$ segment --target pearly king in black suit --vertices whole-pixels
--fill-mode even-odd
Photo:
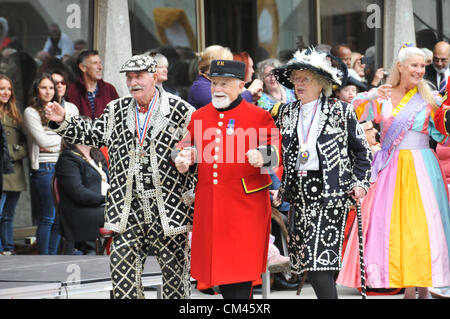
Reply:
[[[162,293],[164,298],[188,298],[190,294],[190,251],[188,233],[192,227],[193,206],[190,199],[196,180],[192,175],[185,175],[178,172],[171,160],[171,153],[184,132],[192,114],[195,109],[180,98],[156,87],[156,98],[142,143],[139,141],[136,126],[138,113],[135,100],[131,97],[120,98],[109,103],[103,115],[91,123],[82,120],[78,117],[67,117],[55,131],[70,143],[92,145],[96,147],[107,146],[110,160],[110,188],[107,195],[105,214],[105,228],[112,230],[116,233],[113,239],[111,258],[111,271],[114,298],[143,298],[144,294],[140,277],[148,252],[152,248],[162,269],[163,279]],[[157,64],[149,57],[139,55],[136,61],[135,56],[122,67],[122,71],[131,64],[141,67],[151,61],[150,73],[154,73]]]
[[[347,194],[353,187],[359,186],[368,191],[371,165],[371,153],[362,129],[358,123],[353,107],[337,99],[322,98],[317,135],[317,152],[319,157],[320,167],[319,172],[304,173],[307,176],[299,176],[295,169],[299,152],[299,144],[297,132],[299,108],[298,101],[283,105],[278,109],[272,110],[272,114],[276,119],[275,123],[279,127],[282,137],[283,159],[284,172],[280,189],[283,199],[291,203],[290,220],[290,230],[294,233],[290,245],[291,249],[290,253],[293,271],[297,273],[301,273],[306,270],[339,270],[341,265],[341,253],[346,217],[350,207],[353,203]]]
[[[311,49],[297,52],[287,65],[273,70],[274,75],[281,84],[289,88],[295,88],[291,78],[293,70],[307,71],[310,77],[315,74],[315,79],[308,82],[321,83],[328,82],[327,86],[323,83],[321,93],[303,105],[301,100],[274,107],[271,112],[282,137],[283,173],[280,190],[281,199],[290,203],[289,220],[289,253],[291,261],[292,272],[299,274],[308,271],[311,282],[318,298],[338,298],[333,276],[341,267],[341,256],[346,218],[351,206],[354,202],[349,193],[359,187],[368,192],[372,154],[352,106],[339,100],[326,97],[331,90],[331,84],[339,84],[341,80],[339,70],[332,66],[325,53]],[[303,80],[299,87],[311,88],[308,84],[304,84],[305,73],[301,73]]]

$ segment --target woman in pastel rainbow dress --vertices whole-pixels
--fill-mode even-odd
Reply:
[[[386,85],[358,95],[352,102],[360,121],[373,120],[381,124],[381,150],[375,153],[372,165],[372,185],[362,204],[363,218],[367,220],[364,256],[367,286],[374,288],[405,288],[405,298],[416,298],[416,288],[419,298],[429,298],[428,287],[441,287],[450,286],[450,213],[447,187],[436,154],[429,148],[429,136],[440,143],[447,143],[447,137],[443,135],[435,128],[434,113],[440,104],[439,96],[435,96],[423,78],[425,70],[425,59],[421,50],[407,43],[400,50]],[[357,287],[361,285],[357,255],[358,247],[347,247],[350,256],[344,256],[344,265],[337,282],[343,286]],[[354,241],[350,246],[354,246],[358,243]]]

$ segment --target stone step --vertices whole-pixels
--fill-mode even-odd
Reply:
[[[28,227],[20,227],[14,228],[14,240],[17,240],[24,239],[27,237],[32,237],[36,235],[36,232],[37,226],[30,226]]]

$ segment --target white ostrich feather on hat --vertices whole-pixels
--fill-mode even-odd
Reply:
[[[314,68],[319,70],[323,72],[329,76],[334,81],[341,86],[341,79],[339,75],[340,71],[336,68],[332,66],[331,61],[327,57],[326,53],[318,51],[313,48],[309,48],[304,50],[300,52],[299,50],[294,54],[293,58],[288,63],[288,65],[297,63],[305,65],[305,69],[310,69],[306,66],[310,66],[312,67],[311,71],[314,71]]]

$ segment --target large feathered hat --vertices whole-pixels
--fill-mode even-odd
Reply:
[[[315,48],[311,48],[301,51],[297,51],[292,58],[287,64],[272,71],[276,79],[284,86],[293,90],[294,86],[290,79],[292,71],[299,70],[308,70],[317,74],[327,80],[331,83],[340,86],[344,77],[346,77],[347,69],[341,70],[340,68],[333,66],[332,62],[335,58],[324,52],[316,50]]]

